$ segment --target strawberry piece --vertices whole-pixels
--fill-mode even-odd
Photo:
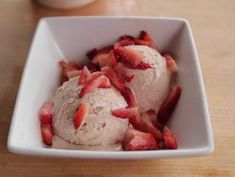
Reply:
[[[127,40],[132,40],[132,42],[135,38],[133,36],[129,35],[122,35],[124,36],[120,36],[118,40],[119,41],[129,39]]]
[[[62,69],[65,70],[69,71],[70,69],[70,71],[73,70],[79,70],[80,69],[80,65],[76,62],[72,61],[68,62],[62,60],[58,62],[60,63],[59,64]]]
[[[160,130],[158,129],[156,125],[157,125],[157,121],[156,112],[154,110],[150,110],[141,114],[141,120],[140,118],[141,123],[140,124],[140,128],[138,128],[142,131],[150,133],[154,136],[157,141],[163,140],[162,139],[162,134]]]
[[[165,128],[163,130],[163,139],[164,147],[167,149],[177,149],[177,143],[175,135],[172,133],[170,129],[165,126]]]
[[[112,109],[112,114],[117,117],[124,119],[129,119],[129,121],[135,128],[139,127],[140,122],[140,118],[139,114],[138,109],[137,107],[133,107],[129,108],[121,108],[113,110]]]
[[[73,71],[68,71],[66,74],[68,79],[74,78],[75,77],[80,76],[81,70],[71,70]]]
[[[157,50],[158,52],[159,50],[159,48],[157,46],[154,42],[154,41],[150,35],[145,31],[141,31],[140,34],[139,39],[146,41],[150,44],[149,46]]]
[[[136,45],[145,45],[150,47],[151,45],[152,44],[148,41],[143,40],[139,39],[134,39],[135,46]]]
[[[92,80],[89,80],[81,90],[81,92],[79,94],[79,98],[81,98],[86,94],[90,92],[96,88],[110,88],[111,86],[111,84],[109,80],[106,76],[102,75]]]
[[[39,116],[41,125],[42,124],[48,124],[52,123],[53,111],[52,112],[54,104],[52,101],[46,101],[41,107],[39,111]]]
[[[101,68],[105,66],[109,66],[109,62],[108,55],[110,54],[101,54],[99,58],[98,56],[98,63],[100,67]]]
[[[79,128],[84,124],[85,120],[85,119],[87,116],[89,108],[89,104],[83,103],[81,104],[80,105],[78,109],[75,113],[73,120],[74,125],[75,129],[78,129]]]
[[[85,65],[80,75],[79,81],[77,81],[81,84],[86,82],[91,78],[91,74],[87,67]]]
[[[146,133],[136,130],[132,128],[128,128],[128,129],[125,135],[122,143],[123,149],[127,151],[144,150],[151,150],[158,149],[158,146],[156,141],[152,134],[148,133]]]
[[[123,39],[119,41],[118,41],[114,44],[114,48],[122,47],[130,45],[134,45],[135,44],[133,40],[128,38],[127,39]]]
[[[166,124],[169,119],[171,116],[176,106],[181,94],[181,90],[182,90],[180,86],[173,86],[171,89],[171,90],[168,96],[165,100],[161,106],[157,115],[158,121],[162,124]]]
[[[96,57],[92,57],[94,58],[90,61],[94,64],[99,64],[101,67],[101,64],[106,65],[106,63],[108,63],[107,59],[108,61],[108,53],[98,53],[94,56]]]
[[[92,73],[91,74],[90,80],[93,80],[102,75],[104,74],[100,71],[97,71]]]
[[[127,87],[123,87],[123,89],[121,91],[122,96],[124,97],[128,105],[128,107],[136,107],[137,105],[136,99],[132,90],[133,89],[131,89]]]
[[[144,57],[143,54],[132,49],[128,48],[127,48],[118,47],[114,49],[114,53],[120,58],[121,62],[129,64],[135,66],[139,65],[142,61]]]
[[[172,73],[177,71],[177,65],[175,61],[170,54],[166,53],[162,55],[165,57],[167,65],[167,69],[171,72],[172,72]]]
[[[106,66],[102,68],[102,70],[104,73],[110,80],[115,87],[120,91],[124,88],[125,84],[124,82],[111,67],[107,66]]]
[[[62,83],[68,80],[70,76],[71,77],[73,74],[74,76],[74,72],[72,73],[71,71],[76,71],[77,73],[77,70],[80,70],[80,67],[78,63],[74,62],[66,62],[62,60],[59,62],[59,64],[63,71],[62,77],[61,82],[62,80]]]
[[[110,52],[107,54],[102,54],[102,57],[99,57],[98,60],[99,65],[101,68],[105,66],[115,67],[118,62],[117,61],[116,57],[113,52],[112,50],[111,52]]]
[[[41,124],[41,132],[43,143],[49,146],[53,145],[52,144],[53,135],[54,135],[52,126],[50,125],[52,124]]]
[[[109,53],[108,57],[108,61],[109,61],[107,66],[114,67],[118,64],[117,58],[116,57],[113,51],[113,50]]]
[[[143,59],[144,59],[144,55],[141,53],[132,49],[128,48],[119,47],[114,49],[114,52],[117,57],[117,58],[120,62],[125,64],[128,67],[134,69],[146,69],[150,68],[150,66],[149,64],[144,62]]]
[[[102,59],[107,57],[108,53],[112,50],[112,46],[108,46],[103,48],[102,48],[98,50],[96,49],[92,49],[89,53],[88,51],[87,55],[90,59],[93,64],[98,64],[100,59],[101,61]]]
[[[129,82],[133,80],[134,76],[134,74],[129,74],[128,71],[127,71],[125,66],[123,65],[125,64],[119,63],[115,66],[114,70],[118,73],[118,74],[121,78],[127,82]]]

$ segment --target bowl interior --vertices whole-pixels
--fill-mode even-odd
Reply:
[[[60,69],[57,63],[60,59],[76,60],[82,63],[86,61],[86,52],[93,48],[97,48],[111,44],[121,35],[126,34],[137,36],[142,29],[150,33],[155,41],[163,51],[169,51],[175,58],[179,68],[177,79],[177,83],[181,85],[183,90],[182,95],[169,124],[176,136],[179,144],[179,150],[195,149],[208,147],[210,143],[210,134],[206,101],[197,57],[189,27],[185,21],[176,19],[134,18],[46,18],[41,21],[35,35],[23,77],[15,109],[10,139],[10,143],[19,147],[44,148],[44,146],[41,142],[41,138],[38,117],[38,111],[40,107],[45,100],[52,99],[60,79]]]

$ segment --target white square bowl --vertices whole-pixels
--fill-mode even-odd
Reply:
[[[207,155],[213,151],[213,139],[206,98],[197,52],[190,27],[188,22],[184,19],[166,18],[144,17],[50,17],[41,19],[35,34],[25,68],[20,86],[13,116],[8,139],[8,147],[9,151],[20,154],[62,157],[85,158],[126,159],[153,158],[162,158],[179,157]],[[38,118],[38,111],[43,102],[53,97],[55,91],[59,84],[60,77],[60,69],[58,66],[58,61],[64,58],[72,60],[84,59],[86,53],[89,49],[96,48],[111,44],[121,35],[126,34],[137,36],[142,29],[149,32],[161,49],[171,52],[175,57],[179,69],[177,81],[182,87],[182,94],[169,125],[176,136],[178,141],[178,149],[174,150],[160,150],[131,152],[93,151],[57,149],[47,148],[42,144]]]

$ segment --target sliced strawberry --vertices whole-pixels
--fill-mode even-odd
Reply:
[[[165,53],[163,56],[165,57],[167,64],[167,68],[171,73],[172,71],[172,73],[177,71],[177,65],[175,61],[170,54]]]
[[[109,66],[109,57],[108,59],[109,54],[101,54],[99,58],[98,56],[98,61],[100,68],[104,67],[105,66]]]
[[[120,36],[118,40],[119,41],[128,39],[129,40],[134,40],[135,38],[133,36],[129,35],[122,35],[124,36]]]
[[[113,110],[112,109],[112,114],[117,117],[124,119],[129,119],[129,122],[136,128],[138,127],[140,123],[140,119],[138,109],[137,107],[132,107],[130,108],[121,108]]]
[[[84,103],[80,104],[80,105],[78,109],[75,113],[73,120],[74,125],[75,129],[78,129],[84,124],[85,120],[85,119],[87,116],[89,108],[89,104]]]
[[[135,46],[136,45],[142,45],[151,46],[151,43],[148,41],[143,40],[139,39],[134,39]]]
[[[80,75],[79,82],[81,84],[86,82],[91,78],[91,74],[87,67],[85,65]]]
[[[134,66],[138,66],[143,60],[144,57],[142,53],[138,52],[133,49],[120,47],[118,47],[114,49],[114,53],[120,58],[121,62],[129,64]]]
[[[73,71],[68,71],[66,74],[68,79],[74,78],[75,77],[80,76],[81,70],[71,70]]]
[[[75,69],[79,70],[80,69],[80,65],[76,62],[73,61],[67,62],[63,60],[59,61],[59,64],[62,69],[65,70],[69,71],[70,70],[75,70]]]
[[[72,75],[75,73],[73,72],[73,74],[71,74],[71,71],[78,71],[76,70],[80,70],[80,67],[78,63],[74,62],[66,62],[62,60],[59,62],[59,64],[63,71],[62,80],[61,78],[62,82],[62,83],[68,80],[71,75]]]
[[[115,67],[118,63],[117,58],[116,57],[113,51],[113,49],[110,53],[109,51],[108,60],[108,65],[106,66]]]
[[[141,114],[141,120],[140,118],[141,123],[140,124],[140,128],[138,128],[142,131],[147,132],[153,134],[153,135],[157,141],[163,140],[162,139],[162,135],[161,131],[157,128],[156,123],[157,125],[157,121],[156,112],[154,110],[150,110]]]
[[[177,143],[175,135],[172,133],[170,129],[165,126],[165,128],[163,130],[163,137],[164,147],[167,149],[177,149]]]
[[[103,48],[102,48],[98,50],[94,49],[89,52],[88,52],[87,56],[88,56],[93,64],[98,64],[100,59],[101,61],[102,59],[107,57],[108,53],[112,50],[112,46],[108,46]]]
[[[52,124],[41,124],[41,132],[43,143],[44,143],[49,146],[53,145],[52,144],[53,135],[54,135],[52,126],[50,125]]]
[[[90,61],[94,64],[99,64],[101,67],[101,65],[105,65],[108,61],[107,62],[108,58],[108,53],[98,53],[94,56],[96,57],[92,57],[94,58]]]
[[[97,79],[89,80],[82,89],[80,93],[79,94],[79,98],[81,98],[86,94],[90,92],[96,88],[110,88],[111,86],[111,84],[109,80],[106,76],[102,75],[96,78]]]
[[[97,53],[93,58],[91,62],[93,62],[91,63],[95,65],[99,64],[100,68],[105,67],[103,66],[108,66],[113,67],[117,64],[117,60],[115,55],[114,55],[113,51],[111,51],[107,53]]]
[[[120,62],[125,64],[128,67],[134,69],[145,69],[150,68],[150,66],[149,64],[144,62],[143,59],[144,59],[144,55],[141,53],[132,49],[128,48],[119,47],[114,49],[114,52],[117,57],[117,58]]]
[[[131,89],[127,87],[123,87],[123,89],[121,91],[122,96],[124,97],[128,105],[128,107],[136,107],[137,105],[136,99],[134,94],[132,90],[133,89]]]
[[[129,74],[128,71],[127,71],[125,66],[123,65],[125,64],[119,63],[115,66],[114,70],[118,73],[121,78],[127,82],[129,82],[133,80],[134,76],[134,74]]]
[[[110,80],[115,87],[120,91],[124,88],[125,84],[125,83],[117,74],[111,67],[107,66],[106,66],[102,68],[102,70],[104,73]]]
[[[97,72],[92,72],[91,75],[90,80],[93,80],[102,75],[103,75],[103,72],[99,71],[95,71]]]
[[[173,86],[171,89],[171,90],[168,96],[165,100],[161,106],[157,115],[158,121],[162,124],[166,124],[169,119],[171,116],[176,106],[181,94],[181,90],[182,90],[180,86]]]
[[[41,107],[39,111],[39,116],[41,125],[42,124],[48,124],[52,123],[53,111],[52,112],[54,104],[52,101],[46,101]]]
[[[158,146],[156,141],[152,134],[148,133],[146,133],[136,130],[132,128],[128,128],[128,129],[124,137],[122,145],[124,150],[128,151],[143,150],[151,150],[158,149]]]
[[[118,41],[114,44],[114,48],[122,47],[130,45],[134,45],[135,44],[134,41],[128,38],[126,39],[125,39]]]
[[[150,35],[145,31],[141,31],[140,34],[139,40],[140,39],[146,41],[150,44],[149,46],[159,51],[159,49],[155,43],[154,42],[154,41]]]

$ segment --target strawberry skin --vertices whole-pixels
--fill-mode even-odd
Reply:
[[[113,110],[112,109],[112,114],[117,117],[124,119],[129,119],[129,121],[135,128],[139,127],[140,122],[140,118],[139,114],[138,109],[137,107],[133,107],[129,108],[121,108]]]
[[[162,124],[166,124],[169,119],[171,116],[176,106],[181,94],[181,90],[182,90],[180,86],[173,86],[170,92],[170,93],[161,106],[157,115],[157,117],[158,121]]]
[[[103,73],[99,71],[95,71],[97,72],[92,72],[91,75],[90,80],[93,80],[102,75],[103,75]]]
[[[118,74],[121,78],[127,82],[129,82],[133,80],[134,76],[134,74],[128,74],[128,71],[127,73],[126,68],[124,64],[120,63],[118,63],[115,67],[114,69]]]
[[[112,50],[113,47],[112,46],[109,46],[102,48],[98,50],[97,49],[93,49],[87,53],[88,58],[90,59],[93,64],[98,64],[98,63],[100,59],[100,58],[107,57],[108,53]]]
[[[164,147],[167,149],[177,149],[177,143],[175,135],[172,133],[170,129],[165,126],[163,130],[163,137]]]
[[[54,135],[52,126],[50,125],[52,124],[41,124],[41,132],[43,143],[49,146],[53,145],[52,144],[53,135]]]
[[[108,65],[106,66],[115,67],[118,63],[117,58],[116,57],[113,51],[113,50],[109,53],[108,58]]]
[[[119,41],[128,39],[129,40],[134,40],[136,38],[130,35],[122,35],[124,36],[120,36],[118,40]]]
[[[114,52],[116,56],[119,61],[119,62],[123,63],[128,67],[134,69],[143,69],[141,70],[147,69],[151,67],[148,63],[146,63],[143,61],[144,57],[145,56],[141,53],[129,48],[118,47],[114,49]]]
[[[118,62],[117,61],[116,57],[113,52],[114,51],[110,51],[107,55],[106,53],[105,56],[98,58],[98,60],[100,68],[101,68],[105,66],[115,67]]]
[[[151,43],[148,41],[143,40],[139,39],[134,39],[135,46],[136,45],[142,45],[151,46]]]
[[[68,79],[74,78],[75,77],[80,76],[81,72],[81,70],[71,70],[73,71],[68,71],[66,74]]]
[[[114,44],[114,48],[122,47],[130,45],[134,45],[135,44],[134,41],[128,38],[126,39],[124,39],[119,41]]]
[[[80,75],[79,79],[79,83],[81,84],[86,82],[90,79],[91,75],[91,74],[87,67],[85,65]]]
[[[78,65],[76,62],[66,62],[62,60],[59,62],[59,66],[62,68],[63,72],[61,82],[62,80],[61,84],[62,83],[68,80],[72,77],[73,77],[75,73],[76,70],[76,73],[77,71],[76,76],[77,74],[80,69],[79,63]],[[74,72],[72,72],[73,70]]]
[[[147,45],[157,50],[158,52],[159,50],[159,49],[154,42],[154,41],[150,35],[145,31],[141,31],[140,34],[139,39],[145,41],[149,43],[149,45]]]
[[[81,92],[79,94],[79,98],[81,98],[86,94],[90,92],[96,88],[110,88],[111,86],[111,84],[109,80],[106,76],[102,75],[96,78],[97,79],[89,80],[81,90]]]
[[[111,67],[107,66],[106,66],[102,68],[102,70],[104,73],[110,80],[115,87],[120,91],[124,88],[125,84],[125,83],[117,74]]]
[[[140,125],[139,130],[150,133],[154,136],[157,141],[163,140],[162,139],[162,135],[161,131],[157,128],[157,121],[156,112],[154,110],[150,110],[150,111],[145,112],[141,114]]]
[[[151,150],[158,149],[158,146],[156,141],[152,134],[148,133],[146,133],[136,130],[132,128],[128,128],[128,129],[124,137],[122,145],[124,150],[129,151],[134,151],[147,150]]]
[[[41,125],[42,124],[48,124],[52,123],[53,112],[52,111],[54,104],[52,101],[46,101],[41,107],[39,111],[39,116]]]
[[[123,89],[121,91],[122,96],[124,97],[128,105],[128,107],[136,107],[137,105],[136,99],[133,92],[130,88],[126,87],[123,87]]]
[[[80,104],[80,105],[78,109],[75,113],[73,120],[74,125],[75,129],[79,129],[83,124],[88,113],[89,107],[89,105],[84,103]]]

